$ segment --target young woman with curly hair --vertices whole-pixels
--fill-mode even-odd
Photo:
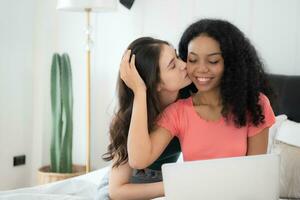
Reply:
[[[187,75],[186,67],[186,63],[179,58],[175,50],[168,42],[148,37],[142,37],[134,41],[128,46],[128,50],[123,57],[120,68],[120,76],[117,83],[118,99],[119,106],[110,126],[110,143],[108,147],[108,152],[102,157],[107,161],[113,161],[113,165],[111,170],[109,180],[105,182],[109,184],[109,190],[99,191],[98,197],[102,200],[110,198],[113,199],[131,199],[150,199],[164,195],[163,189],[161,171],[161,165],[165,163],[176,162],[179,156],[181,151],[179,142],[177,138],[171,139],[158,159],[141,170],[135,170],[131,168],[128,163],[127,142],[127,137],[134,107],[133,106],[135,98],[133,93],[121,79],[123,75],[132,76],[123,70],[136,65],[135,72],[131,75],[139,77],[139,82],[147,87],[146,98],[147,104],[145,104],[148,112],[145,117],[147,118],[147,130],[152,131],[157,117],[162,110],[170,104],[174,102],[179,98],[183,98],[189,96],[189,89],[185,87],[191,84],[191,81]],[[102,184],[102,189],[105,188]]]
[[[183,155],[185,161],[263,154],[266,153],[269,127],[275,122],[275,117],[269,101],[272,94],[265,75],[262,64],[255,49],[241,31],[229,22],[215,19],[204,19],[191,24],[184,32],[179,45],[179,53],[181,58],[187,62],[187,72],[194,85],[199,90],[190,97],[186,99],[179,100],[165,109],[156,122],[156,128],[152,131],[148,131],[147,115],[148,111],[147,104],[147,93],[148,89],[138,76],[134,67],[128,67],[123,71],[122,78],[127,85],[134,92],[134,101],[128,139],[128,158],[130,166],[137,169],[146,167],[156,159],[171,140],[175,137],[179,138]]]

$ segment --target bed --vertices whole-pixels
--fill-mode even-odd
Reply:
[[[274,105],[273,108],[275,115],[286,114],[289,119],[299,123],[300,121],[300,104],[299,106],[300,100],[300,76],[292,76],[284,75],[268,74],[271,85],[274,89],[275,92],[277,96],[277,100]]]
[[[110,167],[110,166],[104,168],[96,170],[87,174],[65,180],[38,186],[5,191],[0,192],[0,199],[3,200],[91,200],[95,199],[97,191],[100,185],[102,179],[107,173]]]
[[[283,199],[300,199],[300,126],[300,106],[298,105],[300,101],[300,76],[291,76],[270,74],[268,76],[278,98],[274,105],[274,111],[276,115],[276,123],[270,130],[270,134],[269,143],[272,145],[268,151],[271,153],[279,153],[283,155],[282,158],[284,165],[281,166],[281,183],[280,194]],[[0,199],[15,200],[23,199],[24,200],[55,200],[92,200],[94,199],[101,182],[102,177],[106,174],[110,167],[106,167],[81,176],[57,182],[44,185],[7,191],[0,192]],[[299,131],[298,134],[288,134],[294,131]],[[293,121],[293,129],[288,128]],[[286,130],[291,130],[287,134]],[[290,154],[291,150],[294,154]],[[292,181],[294,185],[290,185]]]

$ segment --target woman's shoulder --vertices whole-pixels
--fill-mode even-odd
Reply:
[[[260,92],[259,95],[259,103],[262,105],[270,105],[270,100],[269,99],[264,93]]]

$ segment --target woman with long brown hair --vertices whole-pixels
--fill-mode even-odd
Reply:
[[[152,164],[141,170],[135,170],[131,168],[128,163],[127,142],[127,138],[132,115],[134,100],[134,95],[131,89],[122,81],[121,77],[119,77],[117,86],[119,103],[117,111],[110,125],[110,144],[108,147],[108,152],[102,157],[107,161],[113,161],[112,168],[109,180],[109,196],[113,199],[150,199],[164,195],[161,174],[161,165],[165,163],[176,162],[181,151],[179,143],[177,138],[172,139],[166,148],[162,150],[160,157]],[[174,102],[179,98],[189,96],[188,87],[184,90],[180,91],[184,87],[188,86],[191,82],[187,75],[186,68],[186,63],[179,58],[175,50],[168,42],[148,37],[142,37],[132,42],[122,59],[120,70],[120,74],[126,73],[126,71],[121,71],[127,67],[136,66],[137,72],[141,76],[141,81],[147,89],[146,96],[148,113],[146,117],[149,131],[154,130],[155,120],[165,107]]]

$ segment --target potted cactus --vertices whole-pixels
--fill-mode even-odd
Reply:
[[[66,53],[61,56],[55,52],[52,59],[51,72],[51,99],[52,121],[52,134],[50,152],[50,156],[51,160],[50,165],[39,168],[39,184],[47,183],[72,177],[85,173],[85,166],[73,165],[72,162],[73,121],[73,102],[72,81],[72,77],[71,66],[69,57]]]

